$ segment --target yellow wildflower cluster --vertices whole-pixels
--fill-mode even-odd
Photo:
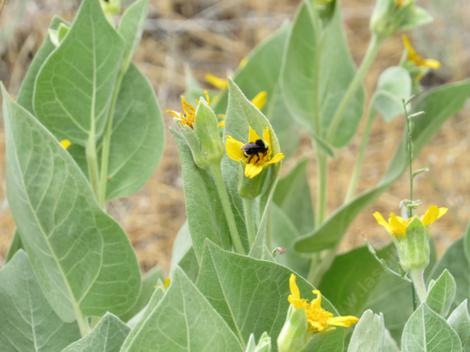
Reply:
[[[326,331],[335,329],[337,327],[350,327],[358,322],[358,318],[354,316],[339,316],[335,317],[332,313],[322,308],[322,296],[319,290],[315,290],[311,291],[317,296],[310,302],[300,296],[300,291],[296,283],[296,276],[292,273],[289,280],[290,291],[291,293],[288,297],[289,303],[295,308],[300,309],[304,309],[307,317],[307,321],[309,325],[309,330],[313,333]]]

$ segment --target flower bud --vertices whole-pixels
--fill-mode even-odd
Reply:
[[[304,309],[300,308],[296,308],[291,305],[289,308],[285,322],[279,335],[277,341],[279,352],[293,352],[300,351],[305,346],[309,339],[310,335],[308,332],[308,326],[306,313]]]
[[[406,236],[398,239],[397,246],[400,263],[403,269],[408,272],[412,270],[423,270],[428,266],[430,259],[430,249],[428,231],[419,218],[414,218],[408,226],[406,230]]]
[[[370,29],[377,37],[382,39],[391,36],[400,31],[408,30],[432,21],[432,17],[423,9],[417,6],[413,0],[377,0],[376,6],[372,15],[370,23]]]
[[[192,128],[181,123],[181,132],[187,143],[190,148],[194,160],[197,166],[204,169],[215,164],[219,164],[224,153],[224,148],[219,131],[218,121],[216,115],[206,102],[201,98],[196,109],[196,118]]]

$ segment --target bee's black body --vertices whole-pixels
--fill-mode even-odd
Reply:
[[[268,150],[268,148],[265,144],[263,140],[259,139],[254,142],[243,145],[242,149],[246,157],[248,157],[248,162],[252,162],[251,161],[255,156],[259,159],[257,161],[261,160],[260,159],[260,155],[266,155]]]

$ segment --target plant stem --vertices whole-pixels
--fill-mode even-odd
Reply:
[[[252,199],[243,198],[243,202],[244,214],[246,225],[247,233],[250,246],[250,249],[253,244],[255,240],[256,232],[256,228],[254,218],[254,200]]]
[[[362,83],[369,69],[376,57],[381,45],[382,40],[377,37],[378,36],[373,35],[369,43],[367,50],[359,68],[358,69],[353,79],[350,83],[346,92],[341,102],[332,119],[328,132],[327,137],[327,141],[331,141],[334,137],[337,129],[341,121],[343,115],[347,108],[350,101]]]
[[[78,307],[74,309],[75,313],[76,320],[79,327],[80,333],[82,337],[87,336],[90,330],[90,327],[88,323],[87,318],[83,316],[79,308]]]
[[[364,132],[362,138],[357,158],[354,167],[352,176],[349,185],[347,193],[344,202],[345,203],[349,202],[355,194],[359,180],[361,175],[363,162],[365,155],[365,151],[368,145],[370,136],[371,128],[373,122],[376,116],[376,112],[373,108],[369,107],[369,111],[367,120]]]
[[[408,214],[408,218],[412,218],[413,214],[413,206],[414,208],[413,200],[414,194],[413,185],[414,181],[413,170],[413,165],[414,149],[412,137],[413,129],[413,122],[408,113],[407,106],[407,102],[403,101],[403,107],[405,115],[405,119],[407,135],[407,145],[409,169],[409,203],[407,209]]]
[[[232,243],[234,248],[237,253],[245,254],[245,250],[242,243],[235,220],[235,218],[231,206],[229,197],[222,175],[219,165],[215,165],[210,167],[210,171],[212,175],[222,206],[227,222],[229,229]]]
[[[86,149],[86,157],[87,163],[90,182],[93,190],[97,198],[99,197],[99,172],[98,168],[96,148],[95,133],[95,127],[93,121],[92,124],[87,144]]]
[[[427,294],[427,291],[424,279],[424,271],[422,270],[411,270],[409,273],[411,279],[415,288],[415,290],[420,302],[421,303],[425,302]]]
[[[103,136],[102,146],[101,161],[101,171],[99,185],[99,194],[98,199],[101,206],[104,207],[106,202],[106,194],[108,178],[109,156],[110,150],[110,146],[112,134],[112,130],[116,105],[122,82],[125,72],[121,69],[118,75],[116,83],[114,87],[112,98],[110,107],[108,111],[106,128],[105,132]]]
[[[325,217],[327,204],[327,189],[328,167],[327,158],[325,153],[317,145],[317,189],[316,208],[316,212],[315,223],[317,227],[323,223]]]

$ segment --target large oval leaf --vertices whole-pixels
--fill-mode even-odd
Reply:
[[[111,26],[105,17],[98,1],[94,0],[85,0],[81,6],[76,19],[71,28],[59,47],[51,54],[41,68],[36,79],[34,98],[34,108],[37,118],[54,134],[59,138],[66,138],[85,146],[90,133],[99,136],[104,128],[109,104],[116,79],[121,64],[124,47],[124,41]]]
[[[27,252],[40,285],[57,314],[65,321],[73,321],[78,314],[98,316],[110,311],[120,315],[133,305],[138,296],[140,288],[140,274],[135,254],[125,233],[114,220],[101,210],[85,177],[68,153],[60,146],[52,135],[28,112],[10,99],[7,93],[3,90],[3,105],[6,131],[7,178],[7,196],[24,246]]]

